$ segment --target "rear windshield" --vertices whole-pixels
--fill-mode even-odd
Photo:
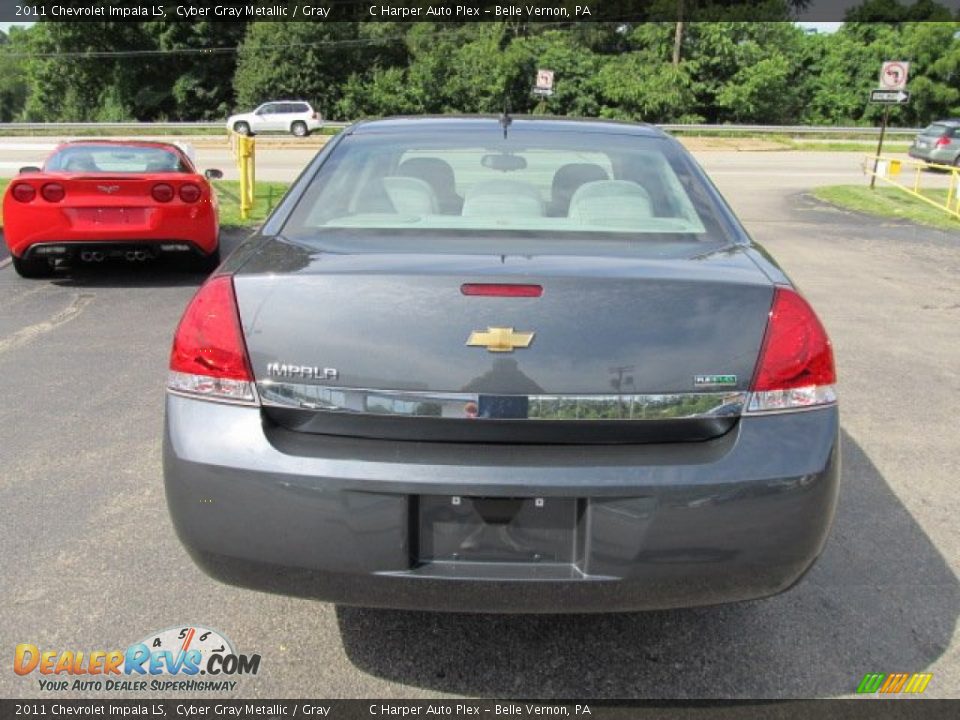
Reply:
[[[407,229],[420,236],[480,233],[487,235],[555,238],[570,235],[609,239],[680,240],[690,242],[729,242],[721,213],[694,164],[675,144],[661,137],[522,129],[514,127],[505,139],[501,130],[445,131],[430,133],[363,133],[344,137],[319,170],[282,230],[287,237],[303,239],[319,238],[333,230],[390,231],[391,238]]]
[[[46,163],[45,169],[49,171],[82,172],[134,173],[161,172],[191,172],[178,153],[164,148],[104,145],[84,145],[63,148],[52,156]]]
[[[935,123],[925,128],[922,132],[922,135],[938,137],[946,135],[949,131],[949,126],[941,124]]]

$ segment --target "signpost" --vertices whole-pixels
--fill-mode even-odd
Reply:
[[[909,75],[909,62],[901,61],[886,61],[882,64],[879,81],[879,89],[872,90],[870,94],[870,102],[884,104],[884,109],[873,174],[871,177],[870,188],[874,189],[886,129],[888,122],[890,106],[908,103],[911,94],[905,90]]]

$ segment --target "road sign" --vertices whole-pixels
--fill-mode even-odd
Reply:
[[[552,95],[553,89],[554,71],[546,69],[538,69],[537,74],[536,83],[533,92],[539,95]]]
[[[909,73],[909,62],[901,61],[887,61],[882,64],[880,76],[880,89],[887,90],[903,90],[906,86]]]
[[[908,102],[910,98],[910,92],[903,90],[872,90],[870,94],[870,103],[893,104],[904,104]]]

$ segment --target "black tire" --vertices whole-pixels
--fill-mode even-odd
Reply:
[[[953,165],[956,167],[960,167],[960,155],[958,155],[954,160]]]
[[[239,121],[234,123],[233,130],[241,135],[248,136],[252,135],[249,124],[244,121]]]
[[[40,260],[25,258],[19,258],[13,255],[12,263],[15,270],[21,277],[34,279],[52,276],[54,268],[46,259]]]
[[[213,252],[194,261],[194,266],[197,271],[208,275],[211,273],[219,266],[221,261],[220,249],[219,245]]]
[[[299,137],[306,137],[310,134],[307,126],[305,122],[299,121],[295,121],[291,126],[291,132],[294,136]]]

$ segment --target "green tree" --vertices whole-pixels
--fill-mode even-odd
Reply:
[[[21,28],[13,26],[9,36],[0,30],[0,122],[10,122],[16,120],[22,113],[26,99],[27,91],[27,83],[24,74],[23,60],[13,57],[3,57],[17,53],[26,45],[26,32]]]

